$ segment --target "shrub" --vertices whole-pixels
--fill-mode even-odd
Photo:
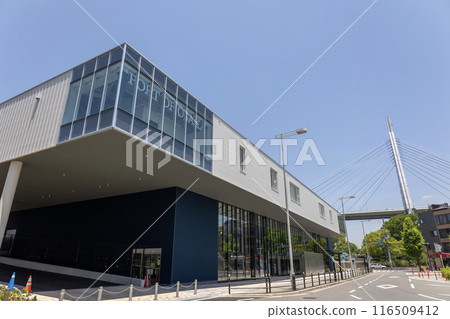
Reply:
[[[8,301],[36,301],[37,299],[36,295],[34,295],[30,293],[24,289],[20,290],[16,288],[14,288],[10,293]],[[3,300],[4,295],[7,289],[6,287],[2,286],[0,286],[0,301]]]
[[[441,268],[441,272],[443,277],[450,278],[450,268],[448,265],[447,267],[443,267]]]

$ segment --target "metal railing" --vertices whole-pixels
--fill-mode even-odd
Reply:
[[[280,292],[285,292],[305,289],[350,279],[364,275],[367,271],[362,268],[354,270],[338,271],[304,274],[294,277],[295,284],[292,285],[291,279],[280,280],[274,281],[270,275],[265,276],[263,283],[251,284],[243,286],[235,282],[236,286],[232,287],[230,276],[228,282],[228,294],[270,294]]]
[[[97,294],[97,301],[101,301],[104,294],[115,295],[122,294],[129,290],[128,298],[129,302],[133,300],[133,295],[134,291],[141,292],[141,293],[150,292],[153,290],[154,300],[158,300],[159,289],[167,290],[171,290],[176,287],[175,292],[175,297],[179,299],[179,294],[181,289],[193,291],[193,295],[197,295],[198,286],[196,278],[191,284],[187,285],[182,285],[178,280],[176,284],[169,286],[165,286],[161,285],[157,282],[152,286],[144,288],[137,288],[132,284],[128,287],[122,290],[118,291],[110,291],[101,286],[97,289],[89,294],[77,296],[74,296],[68,293],[65,289],[61,289],[59,299],[59,301],[70,300],[67,297],[71,298],[72,301],[83,300],[91,297]]]

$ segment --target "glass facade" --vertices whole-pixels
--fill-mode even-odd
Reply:
[[[267,274],[274,275],[289,275],[289,258],[287,230],[286,224],[261,215],[219,202],[218,207],[218,281],[227,281],[229,275],[231,280],[263,277]],[[321,253],[323,252],[317,244],[306,234],[301,229],[291,225],[291,236],[294,259],[294,267],[295,273],[303,273],[301,262],[302,253],[306,251]],[[312,237],[326,250],[326,239],[312,233]]]
[[[193,142],[196,140],[213,139],[213,113],[157,68],[127,45],[125,54],[121,46],[74,69],[62,123],[60,130],[59,142],[63,142],[104,128],[114,126],[132,134],[137,135],[151,143],[166,150],[183,159],[208,171],[212,172],[211,146],[203,146],[202,142]],[[145,129],[148,134],[141,134]]]

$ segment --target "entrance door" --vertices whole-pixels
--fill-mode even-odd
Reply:
[[[154,284],[155,282],[159,282],[161,262],[161,248],[140,248],[138,249],[133,249],[132,254],[132,262],[131,277],[136,278],[145,279],[148,274],[149,277],[149,283]]]

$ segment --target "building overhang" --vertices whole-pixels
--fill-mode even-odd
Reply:
[[[142,157],[143,171],[136,169],[136,152],[138,141],[131,148],[132,167],[127,166],[126,144],[132,135],[115,128],[111,128],[65,142],[44,150],[15,159],[24,163],[11,212],[95,199],[172,187],[189,188],[194,192],[286,223],[286,214],[283,208],[224,180],[175,156],[171,157],[169,162],[158,169],[158,165],[168,153],[159,149],[153,151],[153,175],[148,174],[146,163],[147,146],[143,147]],[[314,232],[326,237],[339,237],[339,234],[302,216],[291,212],[291,216],[303,227],[310,232]],[[0,163],[0,192],[8,169],[9,162]],[[291,222],[292,226],[297,226],[295,222]],[[130,203],[130,211],[134,204]]]

